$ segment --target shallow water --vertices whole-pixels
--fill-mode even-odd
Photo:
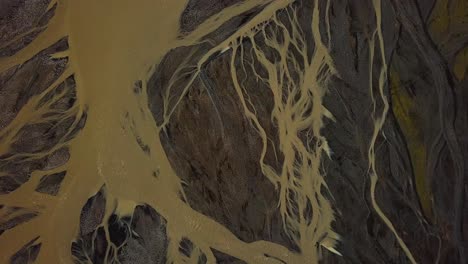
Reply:
[[[397,18],[404,22],[406,12],[385,14],[389,1],[375,0],[367,2],[369,16],[352,14],[363,24],[361,36],[343,43],[339,31],[347,27],[337,1],[254,0],[213,3],[210,8],[190,7],[196,1],[142,0],[137,3],[125,0],[81,1],[58,0],[47,5],[54,13],[44,30],[14,55],[0,57],[0,80],[4,86],[2,102],[18,100],[17,104],[5,103],[5,115],[1,120],[0,147],[2,186],[0,217],[0,263],[30,260],[39,263],[220,263],[221,253],[247,263],[310,263],[358,260],[363,253],[375,261],[424,262],[424,250],[436,252],[452,240],[463,259],[463,240],[456,234],[441,240],[442,228],[430,222],[433,207],[439,206],[425,186],[431,180],[424,176],[424,169],[438,174],[439,163],[424,158],[426,145],[437,148],[439,140],[428,136],[424,142],[415,134],[418,126],[401,107],[416,107],[395,82],[399,65],[393,65],[392,57],[400,36],[388,28]],[[444,136],[459,177],[465,170],[458,160],[462,151],[453,145],[457,140],[451,127],[442,122],[442,128],[429,128]],[[382,247],[392,244],[382,258],[378,249],[365,247],[373,238]],[[348,161],[361,169],[349,176],[342,166]],[[460,59],[454,59],[454,76],[463,80]],[[226,184],[230,174],[239,176],[240,185]],[[356,63],[345,51],[348,44],[354,48]],[[338,89],[357,89],[343,99]],[[188,254],[181,251],[186,240],[192,244]],[[204,149],[218,138],[215,152]],[[438,111],[450,118],[452,112],[441,106]],[[146,250],[144,254],[133,246],[136,240]],[[357,200],[355,207],[343,204],[351,199]],[[427,242],[421,248],[412,236]],[[348,120],[354,128],[343,134]],[[415,37],[420,49],[426,39]],[[399,210],[407,212],[405,220],[399,219]],[[226,155],[225,162],[218,162],[216,155]],[[438,102],[443,105],[451,100],[449,95]],[[358,177],[359,188],[353,187],[353,177]],[[244,131],[243,142],[238,139],[237,131]],[[428,63],[430,70],[437,74],[437,67]],[[244,192],[252,196],[243,204]],[[352,143],[344,143],[353,132]],[[354,209],[360,218],[349,215]],[[405,100],[400,106],[391,101]],[[456,219],[455,228],[464,224]],[[411,141],[407,150],[404,139]],[[117,232],[114,225],[126,230]]]

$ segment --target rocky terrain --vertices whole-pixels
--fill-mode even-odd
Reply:
[[[99,128],[86,120],[94,115],[101,99],[89,100],[89,83],[67,52],[80,45],[70,45],[68,31],[45,30],[59,28],[69,1],[32,0],[0,1],[0,261],[8,263],[46,263],[61,255],[59,262],[84,263],[468,263],[468,191],[467,186],[468,132],[468,3],[463,0],[274,0],[221,0],[188,0],[177,17],[177,37],[159,59],[153,62],[147,78],[135,81],[129,89],[138,102],[135,108],[125,105],[126,112],[120,116],[120,104],[106,114],[117,119],[136,152],[117,147],[121,142],[105,146],[123,162],[133,163],[140,168],[121,177],[118,167],[102,171],[100,164],[114,162],[99,154],[100,141],[91,135]],[[64,243],[51,233],[58,232],[50,223],[61,223],[67,244],[63,253],[53,245]],[[88,174],[83,157],[96,158],[97,174]],[[60,219],[72,219],[68,228]],[[79,148],[87,143],[94,147]],[[114,101],[111,95],[103,100]]]

